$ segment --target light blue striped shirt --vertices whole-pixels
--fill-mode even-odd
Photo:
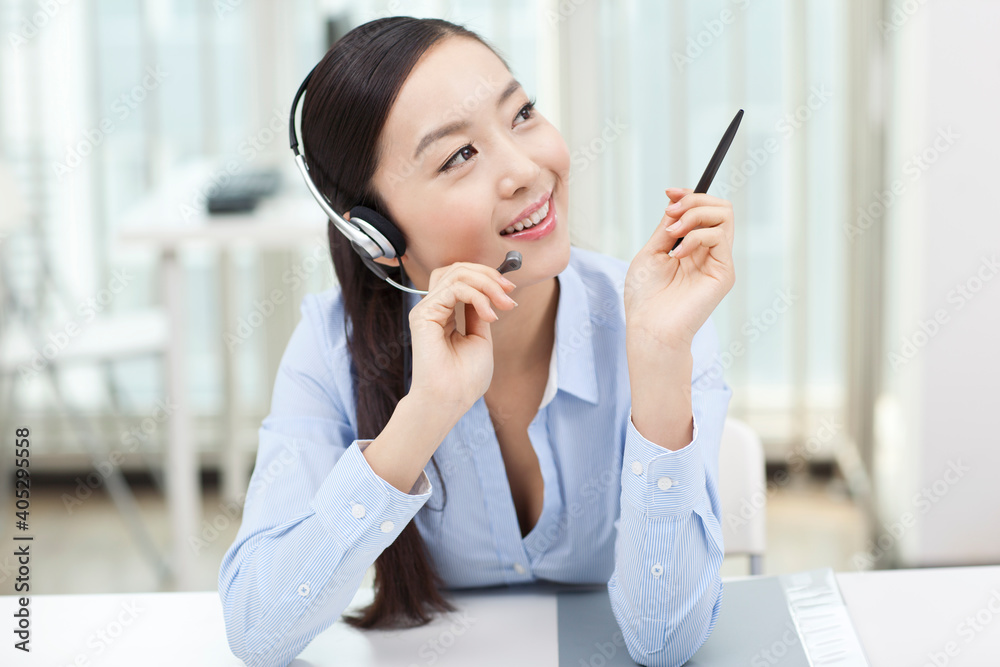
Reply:
[[[219,586],[230,647],[248,665],[286,665],[344,612],[376,558],[413,519],[448,589],[548,581],[605,584],[630,657],[648,666],[682,665],[703,643],[716,624],[721,602],[723,545],[717,487],[720,439],[731,392],[723,379],[711,320],[696,334],[692,346],[693,442],[673,452],[644,439],[631,422],[631,402],[625,344],[623,291],[627,262],[573,246],[568,267],[560,274],[555,346],[543,405],[527,430],[545,480],[543,509],[535,527],[522,538],[494,427],[482,396],[462,417],[434,453],[449,496],[442,512],[441,485],[430,462],[407,495],[374,474],[361,452],[371,440],[358,440],[354,397],[339,286],[302,300],[302,319],[290,339],[276,379],[270,413],[261,426],[256,466],[249,485],[241,528],[220,567]]]

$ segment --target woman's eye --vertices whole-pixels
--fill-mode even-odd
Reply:
[[[529,120],[533,116],[533,112],[535,104],[534,101],[530,101],[523,106],[522,106],[515,118],[515,122],[518,118],[525,120]]]
[[[460,149],[441,167],[440,171],[444,172],[452,169],[469,160],[478,153],[477,149],[470,143]],[[525,120],[532,119],[535,105],[534,100],[528,102],[520,108],[515,118],[515,125],[518,119]]]
[[[478,152],[470,143],[457,151],[442,167],[442,171],[448,170],[468,160]],[[464,159],[460,161],[455,161],[460,157]]]

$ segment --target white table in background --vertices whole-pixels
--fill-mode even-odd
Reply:
[[[65,666],[82,663],[97,667],[173,665],[241,666],[228,650],[218,594],[211,592],[57,596],[37,596],[31,599],[32,656],[13,650],[10,635],[0,650],[0,664]],[[957,648],[947,658],[946,667],[991,667],[1000,664],[1000,613],[989,612],[991,600],[1000,599],[1000,566],[838,573],[837,580],[872,667],[920,667],[929,662],[928,654],[943,654],[951,642]],[[529,586],[450,593],[459,611],[418,629],[384,632],[360,632],[339,621],[315,638],[292,665],[355,667],[433,665],[440,667],[532,665],[558,666],[557,599],[550,586]],[[102,630],[107,635],[119,618],[132,621],[108,644],[97,638]],[[0,596],[0,616],[11,620],[17,599]],[[979,629],[967,641],[960,625],[979,615]],[[370,589],[361,590],[351,605],[363,604],[370,599]]]
[[[186,358],[186,332],[183,273],[178,254],[186,247],[209,247],[220,251],[221,298],[225,323],[237,320],[231,295],[229,248],[248,247],[260,250],[292,250],[314,243],[325,243],[326,218],[310,196],[297,172],[284,172],[281,192],[277,196],[264,199],[253,212],[210,217],[199,194],[205,192],[207,184],[219,180],[226,167],[213,161],[198,161],[177,170],[164,183],[122,217],[116,239],[119,243],[152,246],[158,250],[164,303],[170,317],[170,340],[167,352],[167,395],[176,407],[169,421],[166,457],[167,499],[173,544],[171,561],[179,590],[191,590],[195,553],[187,539],[198,536],[201,523],[201,496],[185,368]],[[248,483],[235,439],[236,413],[234,406],[235,371],[231,355],[221,340],[227,416],[222,461],[222,496],[229,502],[245,492]],[[240,165],[239,173],[247,171],[255,165]]]

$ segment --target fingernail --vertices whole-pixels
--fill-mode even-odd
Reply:
[[[518,303],[511,298],[512,297],[507,296],[507,298],[515,307],[518,306]]]
[[[673,232],[679,229],[680,225],[679,221],[669,225],[666,229],[666,231],[671,232]]]
[[[680,202],[675,202],[666,208],[666,211],[669,212],[677,211],[680,207]]]
[[[499,280],[502,280],[504,284],[511,287],[515,287],[515,284],[501,275]]]

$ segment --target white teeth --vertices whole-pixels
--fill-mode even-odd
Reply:
[[[529,216],[519,221],[502,231],[501,234],[511,234],[532,226],[544,219],[548,212],[549,208],[549,200],[542,207]]]

